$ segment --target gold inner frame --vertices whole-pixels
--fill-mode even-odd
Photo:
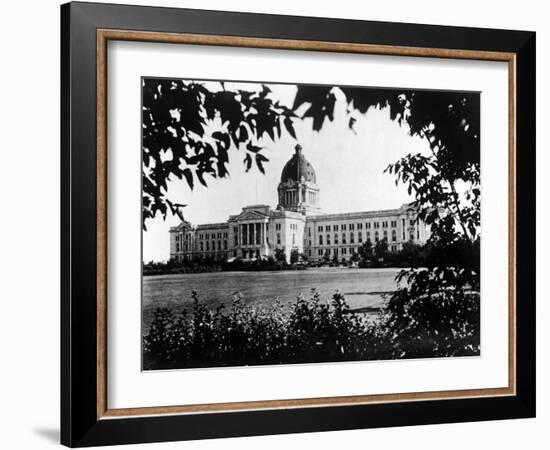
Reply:
[[[437,400],[483,397],[512,396],[516,394],[516,185],[515,175],[516,145],[515,140],[516,118],[516,54],[512,53],[436,48],[429,48],[350,43],[258,38],[231,36],[167,33],[107,29],[97,29],[97,215],[97,419],[111,419],[119,417],[206,413],[336,406],[410,401]],[[107,46],[108,40],[243,47],[371,54],[399,56],[483,60],[507,62],[509,78],[508,88],[509,104],[509,220],[508,224],[509,268],[509,323],[508,387],[495,388],[383,394],[239,402],[109,409],[107,403],[107,223]]]

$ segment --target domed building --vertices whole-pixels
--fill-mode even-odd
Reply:
[[[282,209],[300,212],[306,214],[319,212],[319,189],[317,185],[315,170],[303,154],[302,147],[298,144],[295,148],[295,153],[285,165],[281,175],[281,180],[278,187],[278,196],[279,200],[278,209]]]
[[[282,250],[288,263],[292,252],[296,251],[309,261],[316,262],[329,260],[348,261],[364,242],[370,241],[373,246],[380,240],[386,240],[389,251],[399,251],[405,242],[425,243],[429,237],[429,228],[423,223],[416,220],[416,212],[407,203],[396,209],[330,214],[321,214],[319,190],[315,170],[304,154],[302,147],[298,143],[292,156],[284,166],[278,186],[278,206],[274,209],[268,205],[252,205],[244,207],[240,214],[230,216],[226,222],[200,225],[195,226],[186,221],[170,229],[170,257],[179,260],[189,260],[197,258],[209,258],[220,261],[241,258],[245,260],[273,257]]]

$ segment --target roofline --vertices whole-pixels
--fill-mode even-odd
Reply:
[[[363,217],[367,216],[374,217],[379,216],[400,214],[404,213],[409,209],[409,205],[405,204],[398,208],[394,209],[381,210],[369,211],[363,211],[344,213],[319,214],[307,216],[307,220],[312,222],[326,220],[334,218],[342,218]]]
[[[217,228],[228,227],[228,223],[226,222],[218,222],[220,223],[215,223],[201,224],[196,226],[195,228],[198,230],[198,229],[202,229]]]

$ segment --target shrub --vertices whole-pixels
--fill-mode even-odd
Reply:
[[[156,310],[147,335],[143,338],[144,369],[160,369],[223,366],[390,359],[435,356],[455,356],[479,353],[479,296],[464,293],[462,298],[444,295],[436,301],[435,297],[407,304],[404,297],[393,297],[377,321],[352,312],[341,293],[334,294],[330,302],[323,300],[314,290],[309,300],[299,296],[287,311],[278,301],[271,308],[263,309],[245,305],[240,295],[235,297],[227,310],[223,305],[211,310],[201,303],[197,294],[193,293],[193,304],[189,312],[184,309],[180,315],[164,307]]]
[[[381,324],[391,338],[394,357],[401,358],[438,357],[478,355],[480,350],[480,316],[479,293],[469,293],[458,290],[444,290],[437,293],[420,296],[411,296],[407,289],[401,289],[394,294],[386,307]]]

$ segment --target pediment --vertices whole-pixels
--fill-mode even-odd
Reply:
[[[233,218],[234,221],[247,221],[260,220],[264,220],[270,216],[257,211],[246,211]]]
[[[178,225],[172,228],[175,231],[184,231],[192,228],[192,224],[189,222],[184,220]]]

